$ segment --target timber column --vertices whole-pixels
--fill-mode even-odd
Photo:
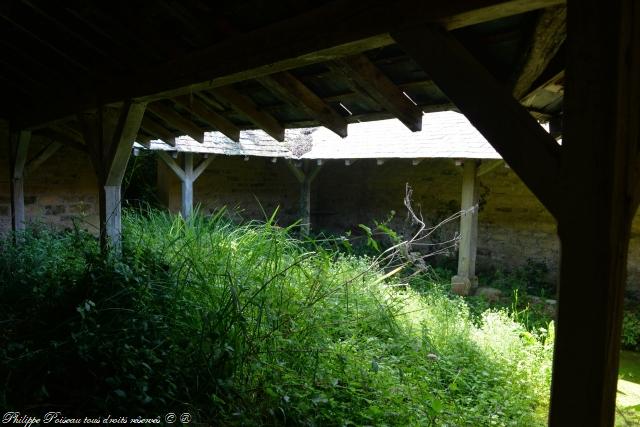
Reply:
[[[95,110],[82,113],[78,115],[78,119],[82,126],[84,136],[97,177],[99,190],[100,228],[100,243],[103,251],[112,250],[117,254],[121,253],[121,185],[134,142],[140,127],[145,110],[146,103],[128,101],[116,106],[104,106]]]
[[[452,291],[460,295],[469,295],[477,286],[477,278],[475,274],[475,269],[477,246],[478,220],[477,161],[469,159],[464,162],[463,170],[462,185],[460,231],[460,236],[458,260],[458,272],[452,279]]]
[[[305,238],[309,235],[311,227],[311,185],[321,168],[321,164],[319,160],[315,166],[307,162],[301,163],[297,166],[290,161],[286,163],[300,185],[299,196],[299,214],[301,222],[300,229],[300,235]]]
[[[19,131],[10,134],[10,181],[11,203],[11,215],[12,231],[24,230],[25,226],[24,186],[24,173],[27,160],[28,147],[31,137],[31,131]]]
[[[194,169],[194,153],[190,152],[183,153],[184,167],[180,166],[177,161],[165,152],[161,151],[158,154],[159,156],[175,174],[181,180],[181,214],[184,219],[189,218],[193,212],[193,186],[198,177],[202,174],[215,157],[214,155],[207,155]]]

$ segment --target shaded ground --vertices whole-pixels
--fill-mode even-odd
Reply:
[[[640,425],[640,353],[626,351],[622,351],[620,357],[620,364],[618,386],[617,407],[616,426],[636,426]]]

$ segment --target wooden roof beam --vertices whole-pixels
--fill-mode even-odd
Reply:
[[[204,130],[191,121],[187,119],[171,108],[163,104],[157,102],[148,105],[148,110],[155,115],[166,122],[173,127],[184,133],[200,143],[204,143]]]
[[[560,198],[560,146],[513,97],[452,35],[442,29],[431,26],[417,26],[392,35],[400,47],[414,59],[433,79],[440,88],[501,155],[550,212],[557,218]]]
[[[67,134],[55,129],[49,128],[44,128],[46,129],[41,129],[36,132],[37,135],[41,135],[61,144],[71,147],[83,152],[87,152],[87,148],[85,144],[71,137]]]
[[[234,89],[230,87],[221,87],[211,91],[215,96],[227,101],[235,110],[244,115],[253,123],[272,137],[278,141],[284,141],[284,128],[273,116],[259,109],[253,101],[248,97],[238,92]]]
[[[37,134],[45,136],[55,141],[74,148],[78,150],[86,152],[87,148],[84,138],[80,130],[78,130],[67,124],[59,123],[57,124],[52,124],[47,128],[39,130]]]
[[[24,172],[27,176],[31,174],[41,165],[45,162],[62,147],[62,143],[54,141],[51,142],[26,163]]]
[[[240,131],[238,127],[236,126],[223,116],[212,110],[195,96],[190,96],[185,95],[174,98],[173,100],[193,114],[201,119],[217,130],[221,132],[230,139],[236,142],[239,142]]]
[[[545,70],[562,45],[566,38],[566,6],[560,6],[558,7],[548,8],[541,13],[533,33],[529,50],[525,55],[524,61],[517,80],[514,85],[513,92],[514,97],[519,100],[529,93],[532,86]]]
[[[144,117],[141,124],[141,127],[145,132],[158,138],[170,146],[175,147],[176,143],[176,138],[174,134],[163,126],[154,121],[147,117]]]
[[[565,3],[565,0],[439,0],[428,2],[416,0],[361,2],[349,0],[337,0],[320,5],[310,11],[250,32],[236,35],[198,51],[152,67],[110,76],[108,82],[100,87],[100,93],[95,94],[95,81],[89,81],[84,85],[74,82],[65,93],[64,106],[58,101],[42,106],[42,111],[23,111],[23,126],[39,126],[52,120],[74,114],[79,110],[94,107],[100,102],[109,103],[132,97],[139,100],[152,101],[219,87],[265,75],[352,55],[395,43],[390,32],[424,23],[436,23],[449,30],[455,29]]]
[[[354,55],[339,61],[338,66],[334,68],[342,73],[349,81],[350,85],[357,91],[358,86],[362,87],[367,94],[386,110],[396,117],[412,131],[420,131],[422,127],[422,110],[411,100],[385,75],[364,55]]]
[[[348,0],[340,0],[322,5],[307,13],[243,34],[239,34],[224,41],[152,69],[139,75],[134,86],[127,89],[139,93],[138,97],[151,100],[219,87],[273,73],[346,56],[393,44],[390,32],[414,24],[429,22],[440,24],[449,30],[455,29],[565,3],[565,0],[461,0],[454,2],[447,0],[426,3],[416,0],[405,0],[391,3],[384,1],[365,4]],[[270,49],[265,49],[265,40],[269,40]]]
[[[330,106],[289,72],[282,72],[259,78],[258,81],[284,101],[300,108],[307,114],[338,135],[343,138],[347,136],[347,121]]]
[[[564,93],[564,86],[565,72],[566,71],[562,70],[548,80],[536,87],[530,89],[527,95],[520,99],[521,104],[529,109],[533,105],[537,96],[541,93],[545,91],[556,93]]]

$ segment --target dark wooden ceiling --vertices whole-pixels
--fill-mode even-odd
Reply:
[[[348,123],[396,117],[412,130],[419,130],[422,112],[456,108],[411,57],[405,54],[389,35],[396,29],[414,25],[439,25],[449,30],[532,114],[544,119],[561,114],[564,60],[565,16],[563,1],[490,1],[486,0],[373,2],[300,0],[207,2],[203,0],[156,0],[96,2],[73,0],[62,3],[45,0],[8,0],[0,5],[0,88],[3,94],[0,115],[16,126],[32,128],[63,142],[82,146],[82,139],[74,114],[86,109],[130,99],[149,102],[139,135],[141,141],[158,138],[170,142],[174,136],[187,134],[200,141],[204,131],[217,130],[236,140],[240,129],[261,128],[277,139],[283,139],[283,128],[323,125],[345,137]]]

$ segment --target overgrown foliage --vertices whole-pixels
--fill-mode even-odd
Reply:
[[[60,233],[37,228],[0,243],[0,299],[3,329],[0,338],[0,406],[32,414],[54,409],[68,415],[158,415],[170,411],[191,413],[196,421],[221,425],[266,425],[533,426],[546,424],[553,330],[530,333],[504,311],[487,310],[474,321],[464,300],[446,294],[436,277],[424,278],[419,289],[404,284],[399,273],[384,272],[371,258],[353,256],[329,249],[332,245],[293,240],[290,230],[274,226],[272,222],[235,225],[221,211],[210,218],[195,216],[189,220],[153,212],[125,215],[124,254],[122,260],[100,256],[94,239],[79,231]]]
[[[628,307],[623,314],[623,320],[621,342],[622,347],[628,350],[640,351],[640,307]]]

